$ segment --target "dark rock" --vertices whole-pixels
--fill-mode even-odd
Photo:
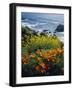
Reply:
[[[55,32],[64,32],[64,25],[59,24],[56,29]]]

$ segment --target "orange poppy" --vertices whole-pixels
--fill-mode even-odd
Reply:
[[[23,64],[28,64],[29,62],[29,60],[28,59],[24,59],[22,60]]]
[[[28,55],[24,55],[24,57],[22,59],[22,63],[24,64],[28,64],[29,63],[29,59]]]
[[[37,61],[41,62],[42,60],[43,59],[39,57],[38,56]]]
[[[40,72],[42,73],[42,74],[46,72],[43,68]]]
[[[40,54],[40,50],[39,49],[34,53],[39,54]]]
[[[46,70],[50,69],[50,65],[47,64],[43,62],[43,63],[40,64],[41,67]]]
[[[44,68],[46,67],[45,63],[41,63],[40,65],[43,69]]]
[[[35,54],[31,54],[30,56],[31,58],[35,58],[36,55]]]

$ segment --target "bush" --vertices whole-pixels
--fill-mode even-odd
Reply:
[[[22,36],[22,75],[23,77],[36,76],[54,75],[63,75],[64,73],[64,69],[63,71],[64,65],[64,51],[63,46],[64,48],[64,43],[60,41],[58,37],[57,36],[45,35],[39,35],[41,34],[37,35],[39,34],[35,35],[34,36],[33,31],[29,33],[27,33],[27,29],[30,30],[28,29],[30,28],[26,28],[26,36],[24,32],[25,30],[24,28],[23,31],[24,34]]]

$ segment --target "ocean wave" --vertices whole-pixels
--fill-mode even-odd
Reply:
[[[27,26],[31,28],[37,26],[39,24],[31,24],[26,22],[26,23],[23,22],[21,23],[23,27]]]
[[[26,22],[22,21],[21,24],[23,27],[28,26],[28,27],[38,31],[40,32],[44,30],[47,30],[51,32],[54,32],[58,25],[59,24],[53,24],[55,23],[59,23],[57,22],[53,22],[49,21],[48,23],[42,22],[43,23],[37,22],[34,23],[33,21],[29,22]],[[63,35],[62,36],[64,35],[62,33],[58,33],[57,31],[56,35],[61,35],[59,36]]]

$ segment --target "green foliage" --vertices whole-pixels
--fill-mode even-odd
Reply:
[[[48,30],[43,30],[43,32],[39,33],[27,27],[23,28],[22,26],[22,43],[21,41],[22,47],[22,57],[25,55],[31,56],[29,55],[33,54],[31,55],[35,54],[36,56],[34,58],[30,58],[29,60],[29,64],[22,64],[22,76],[27,76],[25,77],[30,76],[37,76],[38,74],[38,76],[42,75],[40,76],[45,75],[58,75],[62,74],[61,72],[62,70],[60,69],[64,68],[64,56],[63,54],[61,55],[54,56],[55,62],[48,61],[47,59],[42,56],[39,55],[41,54],[36,54],[36,51],[39,50],[40,50],[41,53],[41,50],[45,52],[50,51],[48,50],[52,50],[58,48],[63,49],[64,47],[64,43],[60,41],[60,39],[56,36],[53,35],[53,36],[46,33],[47,31]],[[46,71],[46,73],[41,73],[35,70],[35,67],[40,64],[42,63],[44,62],[51,65],[51,67],[50,71]],[[37,58],[42,58],[42,61],[40,62],[36,61],[39,59]]]
[[[22,41],[23,50],[26,51],[27,49],[27,52],[32,51],[36,50],[34,49],[39,49],[39,48],[47,50],[48,49],[60,48],[63,47],[62,42],[55,36],[42,36],[38,35],[40,36],[32,36],[29,41],[28,37],[27,40],[27,42],[24,41],[24,44]]]

